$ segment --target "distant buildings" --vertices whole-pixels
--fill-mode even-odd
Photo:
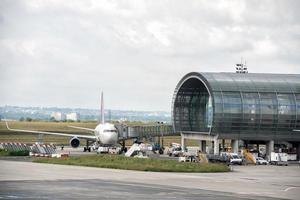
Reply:
[[[70,113],[66,115],[66,119],[72,121],[80,121],[80,114],[78,113],[73,112],[75,113]]]
[[[0,106],[0,115],[2,116],[2,120],[5,119],[18,120],[22,117],[29,117],[33,119],[33,120],[48,121],[51,115],[51,120],[54,121],[57,119],[61,120],[61,117],[54,117],[55,113],[62,113],[66,114],[73,113],[80,113],[80,121],[97,121],[99,118],[99,109],[68,108],[48,107],[29,107],[7,106]],[[164,121],[171,122],[171,116],[170,112],[160,111],[143,111],[121,110],[111,110],[105,112],[105,119],[114,121],[118,120],[133,121],[152,122],[159,121]],[[65,120],[67,120],[67,116],[65,116]]]
[[[51,114],[51,118],[54,118],[55,121],[65,121],[66,119],[66,115],[63,113],[59,112],[55,112]]]
[[[56,121],[80,121],[80,117],[79,113],[71,113],[65,114],[61,112],[55,112],[51,114],[51,118],[52,118]]]

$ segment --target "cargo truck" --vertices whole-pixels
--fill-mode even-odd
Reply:
[[[279,153],[271,152],[270,164],[275,165],[283,165],[288,166],[288,157],[287,153]]]

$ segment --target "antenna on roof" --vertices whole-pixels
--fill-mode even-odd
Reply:
[[[248,73],[248,70],[246,64],[246,59],[243,63],[243,57],[241,57],[241,63],[237,64],[236,65],[236,73],[244,73],[242,74]]]

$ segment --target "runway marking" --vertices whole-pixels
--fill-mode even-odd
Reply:
[[[286,192],[292,189],[295,189],[297,187],[289,187],[284,190]]]
[[[123,185],[128,186],[134,186],[146,188],[149,188],[162,190],[163,189],[159,186],[150,185],[146,184],[143,185],[138,183],[129,183],[121,182],[117,183],[112,181],[105,181],[105,182],[113,184]],[[168,188],[164,188],[172,191],[179,191],[183,192],[186,191],[186,190],[179,187],[173,188],[169,188],[173,186],[169,186],[167,185]]]

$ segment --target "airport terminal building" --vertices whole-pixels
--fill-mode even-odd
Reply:
[[[239,140],[252,141],[262,141],[269,145],[268,147],[270,151],[274,148],[274,142],[283,141],[294,143],[300,148],[300,132],[293,131],[300,128],[300,74],[282,74],[234,73],[212,73],[192,72],[187,74],[181,79],[177,85],[173,96],[172,111],[172,119],[174,131],[181,133],[183,145],[185,139],[197,139],[203,141],[211,140],[217,143],[218,139],[230,139],[234,142]],[[218,152],[218,148],[215,143],[215,152]]]

